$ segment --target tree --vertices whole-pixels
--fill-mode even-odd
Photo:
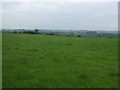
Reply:
[[[38,32],[38,29],[35,29],[35,34],[39,33]]]
[[[23,33],[27,33],[27,31],[25,30],[23,30]]]
[[[20,31],[17,33],[22,33]]]
[[[27,31],[27,34],[34,34],[36,32],[32,31]]]
[[[81,37],[81,35],[76,36],[79,37]]]
[[[16,30],[12,33],[17,33],[17,30]]]

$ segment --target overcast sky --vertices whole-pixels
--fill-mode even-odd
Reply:
[[[77,30],[118,30],[118,3],[116,2],[75,2],[38,2],[40,3],[26,2],[6,2],[2,3],[2,28],[9,28],[32,29],[38,28],[41,29],[59,29],[66,30],[64,29]]]

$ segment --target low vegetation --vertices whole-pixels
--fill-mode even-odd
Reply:
[[[3,33],[3,77],[3,83],[2,81],[3,88],[117,88],[118,86],[118,44],[118,39],[116,38],[88,38],[80,37],[82,38],[74,37],[67,37],[63,36],[57,37],[59,36],[46,35],[34,34],[36,35],[30,34],[15,34]]]
[[[3,32],[7,32],[8,33],[9,32],[10,33],[14,32],[12,33],[25,34],[36,34],[51,35],[62,36],[77,37],[93,37],[102,38],[100,37],[109,38],[118,38],[120,36],[118,32],[119,31],[96,31],[82,30],[51,30],[37,29],[31,29],[33,30],[25,29],[16,29],[10,30],[12,29],[5,30],[7,29],[2,29]]]

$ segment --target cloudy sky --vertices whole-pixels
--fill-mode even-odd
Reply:
[[[77,30],[117,30],[118,28],[118,3],[116,2],[40,2],[36,3],[32,2],[3,2],[2,5],[2,28],[10,28],[33,29],[37,28],[42,29],[59,29],[66,30],[64,29]]]

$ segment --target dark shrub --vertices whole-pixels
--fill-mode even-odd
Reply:
[[[30,34],[34,34],[36,32],[32,31],[28,31],[25,33]]]
[[[79,37],[81,37],[81,35],[76,36]]]
[[[44,35],[55,35],[57,34],[51,33],[47,33]]]
[[[111,38],[113,37],[109,37],[107,38]]]
[[[38,32],[38,29],[35,29],[35,34],[39,33]]]
[[[13,33],[17,33],[16,29]]]
[[[51,33],[48,34],[51,35],[55,35],[57,34]]]
[[[17,32],[20,33],[22,32]]]
[[[25,31],[24,29],[23,33],[27,33],[26,29]]]

